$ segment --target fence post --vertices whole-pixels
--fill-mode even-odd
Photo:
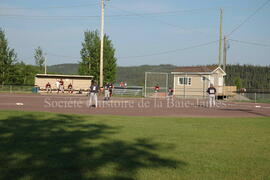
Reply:
[[[257,99],[256,101],[257,97],[256,91],[254,95],[255,97],[255,105],[257,101]]]
[[[145,72],[145,90],[144,88],[145,92],[144,97],[146,97],[146,92],[147,94],[146,90],[147,86],[147,72]]]
[[[187,73],[184,78],[184,99],[186,99],[186,89],[187,77]]]
[[[203,75],[203,99],[205,99],[205,77]]]
[[[166,85],[165,96],[167,96],[168,88],[168,73],[166,73]]]

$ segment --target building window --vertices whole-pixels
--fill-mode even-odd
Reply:
[[[189,77],[179,77],[179,83],[178,81],[179,85],[191,85],[191,78]]]

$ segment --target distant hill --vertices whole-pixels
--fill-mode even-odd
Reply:
[[[235,85],[236,80],[238,79],[241,87],[249,88],[254,89],[270,89],[270,66],[264,66],[242,65],[228,65],[226,72],[227,73],[226,80],[226,85]],[[143,86],[144,84],[145,72],[170,72],[178,66],[166,64],[164,65],[145,65],[139,66],[121,67],[117,67],[117,71],[116,80],[118,84],[121,81],[127,81],[128,85],[132,85]],[[79,64],[60,64],[47,67],[49,72],[63,74],[78,74],[78,70]]]
[[[116,76],[117,82],[123,81],[127,81],[128,83],[128,85],[136,85],[143,86],[145,82],[145,72],[169,72],[167,73],[173,72],[171,71],[177,67],[178,66],[170,65],[141,65],[143,66],[138,66],[122,67],[118,67],[117,70],[117,74]]]
[[[63,74],[78,74],[78,72],[79,64],[75,64],[76,63],[72,64],[60,64],[56,65],[48,66],[48,72]]]
[[[167,64],[169,65],[145,65],[139,66],[121,67],[117,67],[116,82],[124,81],[128,82],[128,85],[141,85],[141,87],[144,83],[145,72],[171,72],[174,68],[175,70],[176,66]],[[78,72],[79,64],[60,64],[56,65],[48,66],[48,72],[60,74],[78,74]]]

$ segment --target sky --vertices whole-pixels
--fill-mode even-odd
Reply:
[[[218,63],[218,48],[220,13],[220,7],[224,10],[223,23],[223,35],[229,35],[227,60],[228,64],[241,64],[270,65],[270,2],[265,4],[266,0],[151,0],[112,0],[106,1],[105,14],[105,32],[111,40],[116,50],[117,64],[123,66],[170,64],[181,66],[213,64]],[[80,61],[80,52],[84,38],[84,31],[89,30],[100,30],[100,0],[4,0],[0,0],[0,27],[5,31],[10,47],[15,49],[18,55],[18,59],[28,64],[34,64],[34,50],[39,46],[46,52],[47,64],[50,65],[66,63],[76,63]]]

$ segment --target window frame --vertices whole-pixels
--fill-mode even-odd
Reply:
[[[178,85],[183,86],[192,86],[192,77],[178,77]],[[180,79],[187,79],[186,82],[188,83],[184,84],[186,83],[181,84],[180,81]],[[190,84],[189,85],[189,83],[190,83]]]

